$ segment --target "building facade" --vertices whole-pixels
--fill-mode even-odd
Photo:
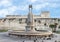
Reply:
[[[50,31],[50,29],[49,25],[52,24],[58,23],[57,24],[57,30],[59,28],[60,24],[60,18],[50,18],[50,12],[48,11],[42,11],[40,15],[35,15],[32,13],[32,9],[33,8],[29,7],[29,12],[27,13],[31,15],[8,15],[4,18],[1,18],[0,21],[0,29],[6,29],[19,30],[25,30],[25,29],[27,25],[28,19],[32,19],[32,18],[29,18],[29,16],[32,17],[33,15],[33,21],[34,28],[41,29],[49,29]]]

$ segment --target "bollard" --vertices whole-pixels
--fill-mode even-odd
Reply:
[[[44,42],[43,39],[42,42]]]
[[[56,39],[55,42],[57,42]]]
[[[36,42],[36,40],[33,41]]]
[[[24,42],[24,41],[23,40],[23,42]]]

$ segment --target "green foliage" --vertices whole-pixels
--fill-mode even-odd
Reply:
[[[59,31],[54,32],[60,34],[60,31]]]
[[[49,26],[49,27],[54,28],[56,26],[52,24],[50,25]]]
[[[55,32],[56,30],[56,25],[52,24],[50,24],[49,27],[52,28],[52,32]]]
[[[59,23],[54,23],[56,24],[50,24],[49,27],[53,29],[51,30],[54,32],[56,32],[56,28],[58,24]]]
[[[0,32],[7,32],[9,30],[0,30]]]

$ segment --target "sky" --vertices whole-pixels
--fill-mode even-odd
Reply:
[[[2,18],[6,16],[7,15],[27,15],[29,11],[28,7],[31,3],[33,7],[32,13],[33,11],[34,16],[36,13],[36,15],[40,15],[42,11],[49,11],[50,13],[50,17],[55,18],[60,18],[60,0],[0,0],[0,18]]]

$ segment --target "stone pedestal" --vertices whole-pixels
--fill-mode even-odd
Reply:
[[[36,29],[32,28],[35,26],[29,26],[27,25],[26,27],[26,31],[34,31]]]

